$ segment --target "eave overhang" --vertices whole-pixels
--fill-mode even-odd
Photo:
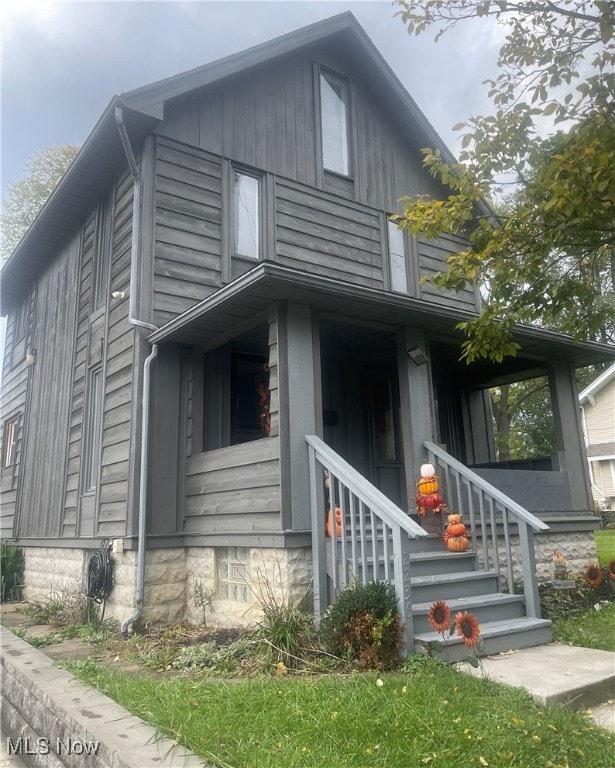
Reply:
[[[244,327],[265,317],[270,305],[278,300],[310,305],[317,312],[393,327],[410,326],[424,329],[429,339],[451,347],[451,364],[456,363],[463,334],[455,328],[458,323],[476,316],[472,313],[377,289],[363,287],[289,268],[271,261],[263,261],[246,273],[169,322],[149,336],[150,343],[174,342],[183,345],[196,346],[204,350],[214,348],[237,335]],[[578,342],[565,335],[525,326],[517,326],[513,336],[521,346],[518,356],[509,358],[499,364],[483,361],[463,367],[465,384],[489,386],[545,373],[547,361],[568,361],[577,367],[615,359],[615,347],[593,342]]]
[[[2,314],[6,314],[13,303],[21,298],[31,285],[32,281],[55,256],[75,230],[101,192],[108,189],[119,172],[127,164],[115,120],[114,109],[123,106],[119,98],[114,96],[56,188],[42,208],[37,217],[4,265],[0,274],[0,300]],[[133,147],[137,150],[140,142],[160,122],[157,118],[123,107],[124,119]]]

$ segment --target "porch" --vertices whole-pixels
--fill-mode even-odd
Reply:
[[[407,631],[407,646],[428,641],[426,614],[432,599],[448,598],[452,608],[474,609],[483,624],[497,623],[489,649],[547,641],[550,627],[538,615],[535,536],[544,538],[551,529],[588,531],[594,526],[577,414],[573,364],[605,354],[600,345],[582,345],[574,350],[563,337],[527,330],[521,357],[498,367],[485,364],[468,367],[457,364],[460,339],[454,327],[461,314],[444,309],[426,311],[424,302],[308,276],[265,262],[150,337],[161,345],[157,395],[165,410],[175,399],[179,447],[173,457],[163,439],[155,441],[154,467],[178,466],[176,484],[163,483],[154,471],[152,533],[181,536],[186,546],[311,549],[316,616],[328,605],[348,580],[381,578],[394,581]],[[492,433],[485,389],[494,383],[538,374],[549,375],[558,449],[548,467],[515,469],[493,466]],[[474,533],[472,549],[458,556],[447,552],[440,538],[441,522],[435,515],[418,521],[415,508],[417,468],[428,458],[437,465],[449,507],[461,513]],[[324,536],[327,506],[342,508],[343,529],[339,538]],[[332,477],[331,499],[324,501],[323,472]],[[514,496],[532,486],[535,492],[523,503]],[[176,497],[175,516],[168,516],[170,495]],[[267,389],[266,411],[255,393]],[[160,417],[160,438],[172,423]],[[548,545],[539,548],[544,569]],[[524,597],[516,593],[523,582]]]

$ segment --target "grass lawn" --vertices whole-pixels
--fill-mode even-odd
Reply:
[[[601,529],[594,532],[600,565],[605,566],[610,561],[615,559],[615,529]]]
[[[580,617],[568,619],[559,619],[554,622],[554,635],[557,640],[579,646],[615,652],[615,602],[602,606],[601,610],[597,611],[593,608]]]
[[[383,675],[380,682],[376,675],[334,675],[305,679],[288,677],[262,678],[230,682],[216,682],[182,678],[163,681],[135,677],[105,669],[90,661],[65,663],[70,670],[173,738],[183,743],[217,768],[421,768],[482,767],[501,768],[612,768],[615,751],[615,738],[586,719],[566,709],[544,709],[534,704],[525,692],[467,676],[448,667],[430,662],[420,664],[418,671]]]

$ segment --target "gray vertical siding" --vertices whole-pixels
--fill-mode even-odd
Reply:
[[[428,240],[421,236],[417,239],[420,278],[433,276],[437,272],[442,270],[443,264],[449,253],[464,249],[464,241],[459,238],[448,235],[441,235],[437,240]],[[424,281],[420,286],[420,298],[435,304],[452,306],[471,311],[477,309],[477,294],[473,287],[469,287],[459,292],[455,292],[438,289],[432,284]]]
[[[37,349],[37,360],[32,378],[25,439],[27,470],[23,475],[20,509],[19,536],[56,537],[61,531],[66,461],[66,449],[70,417],[70,397],[77,305],[62,298],[76,295],[79,258],[79,237],[75,236],[40,277],[38,283],[37,308],[32,343]]]
[[[156,172],[154,301],[154,324],[160,325],[211,294],[221,285],[221,252],[222,160],[196,148],[159,138],[157,150]]]

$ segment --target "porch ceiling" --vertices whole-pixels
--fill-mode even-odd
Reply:
[[[470,319],[473,315],[462,310],[428,304],[421,300],[376,289],[366,288],[285,267],[271,261],[263,261],[246,273],[174,319],[150,335],[150,343],[173,342],[211,349],[230,339],[265,315],[272,302],[283,300],[310,305],[315,311],[380,326],[411,326],[423,329],[432,341],[446,345],[451,352],[440,359],[454,365],[462,335],[454,326],[460,321]],[[577,342],[565,335],[519,325],[515,331],[515,338],[521,346],[520,355],[497,366],[498,379],[509,377],[523,378],[543,371],[546,360],[570,361],[579,367],[598,362],[610,361],[615,358],[615,347],[592,342]],[[494,364],[485,363],[462,367],[475,384],[491,383],[494,376]]]

